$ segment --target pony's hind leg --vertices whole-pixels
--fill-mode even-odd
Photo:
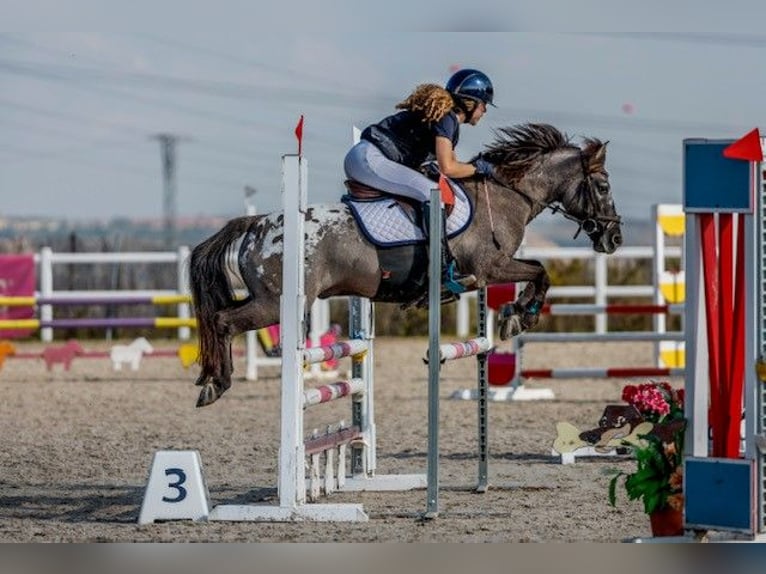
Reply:
[[[204,380],[200,377],[197,384],[202,386],[197,403],[197,407],[207,406],[220,398],[231,386],[231,378],[233,373],[232,344],[233,337],[247,331],[259,329],[278,322],[279,318],[279,310],[277,305],[275,313],[270,305],[261,303],[257,304],[252,299],[248,299],[233,307],[217,312],[215,317],[216,335],[223,352],[219,356],[219,361],[213,370]]]
[[[200,373],[195,383],[198,386],[207,386],[211,380],[220,380],[226,369],[227,362],[231,364],[231,346],[229,333],[230,329],[229,313],[246,305],[252,300],[250,298],[240,301],[235,301],[227,307],[221,308],[212,313],[210,319],[204,323],[204,333],[200,323]]]

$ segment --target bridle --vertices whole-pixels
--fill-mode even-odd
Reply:
[[[566,218],[578,224],[578,228],[574,235],[575,240],[582,230],[592,239],[597,239],[603,234],[606,229],[615,224],[619,225],[621,221],[621,217],[617,215],[604,215],[598,213],[599,200],[595,186],[586,162],[585,156],[580,151],[580,160],[584,178],[578,187],[577,194],[583,194],[588,204],[586,211],[590,215],[582,219],[573,215],[564,209],[560,204],[556,205],[546,205],[555,213],[559,212]]]

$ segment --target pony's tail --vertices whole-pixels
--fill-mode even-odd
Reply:
[[[248,229],[252,221],[252,217],[241,217],[230,220],[221,230],[195,247],[191,252],[189,268],[189,281],[192,298],[192,304],[197,322],[200,349],[199,362],[202,368],[201,379],[215,372],[215,366],[223,364],[224,358],[220,354],[227,352],[218,342],[215,321],[216,312],[233,304],[234,296],[227,275],[227,255],[230,245],[241,237]]]

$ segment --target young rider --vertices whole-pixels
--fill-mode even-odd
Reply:
[[[424,163],[435,161],[441,174],[450,178],[463,178],[475,175],[491,176],[492,165],[480,158],[471,163],[460,162],[456,156],[455,149],[458,143],[461,124],[477,125],[486,111],[488,105],[493,105],[494,89],[491,81],[483,72],[473,69],[462,69],[451,75],[444,88],[435,84],[421,84],[404,100],[395,106],[400,111],[369,126],[362,132],[360,141],[346,155],[344,165],[346,176],[368,186],[427,204],[435,182],[421,171]],[[445,222],[442,223],[442,270],[444,284],[453,292],[459,293],[475,281],[474,277],[459,274],[455,268],[455,262],[447,247]],[[428,210],[424,206],[424,220],[428,219]]]

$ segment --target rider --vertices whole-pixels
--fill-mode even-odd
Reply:
[[[476,125],[493,102],[494,89],[491,81],[483,72],[473,69],[462,69],[451,75],[444,88],[435,84],[420,84],[406,99],[395,106],[402,110],[369,126],[362,132],[360,141],[346,155],[344,165],[346,176],[370,187],[413,199],[422,204],[429,202],[434,182],[420,170],[424,163],[436,161],[440,173],[449,178],[465,178],[475,175],[488,176],[492,174],[492,165],[480,158],[471,163],[464,163],[457,160],[455,149],[458,143],[460,124]],[[458,293],[475,282],[474,275],[461,275],[456,271],[454,259],[447,246],[446,221],[442,221],[442,281],[451,292]],[[428,222],[428,210],[424,204],[423,219]]]

